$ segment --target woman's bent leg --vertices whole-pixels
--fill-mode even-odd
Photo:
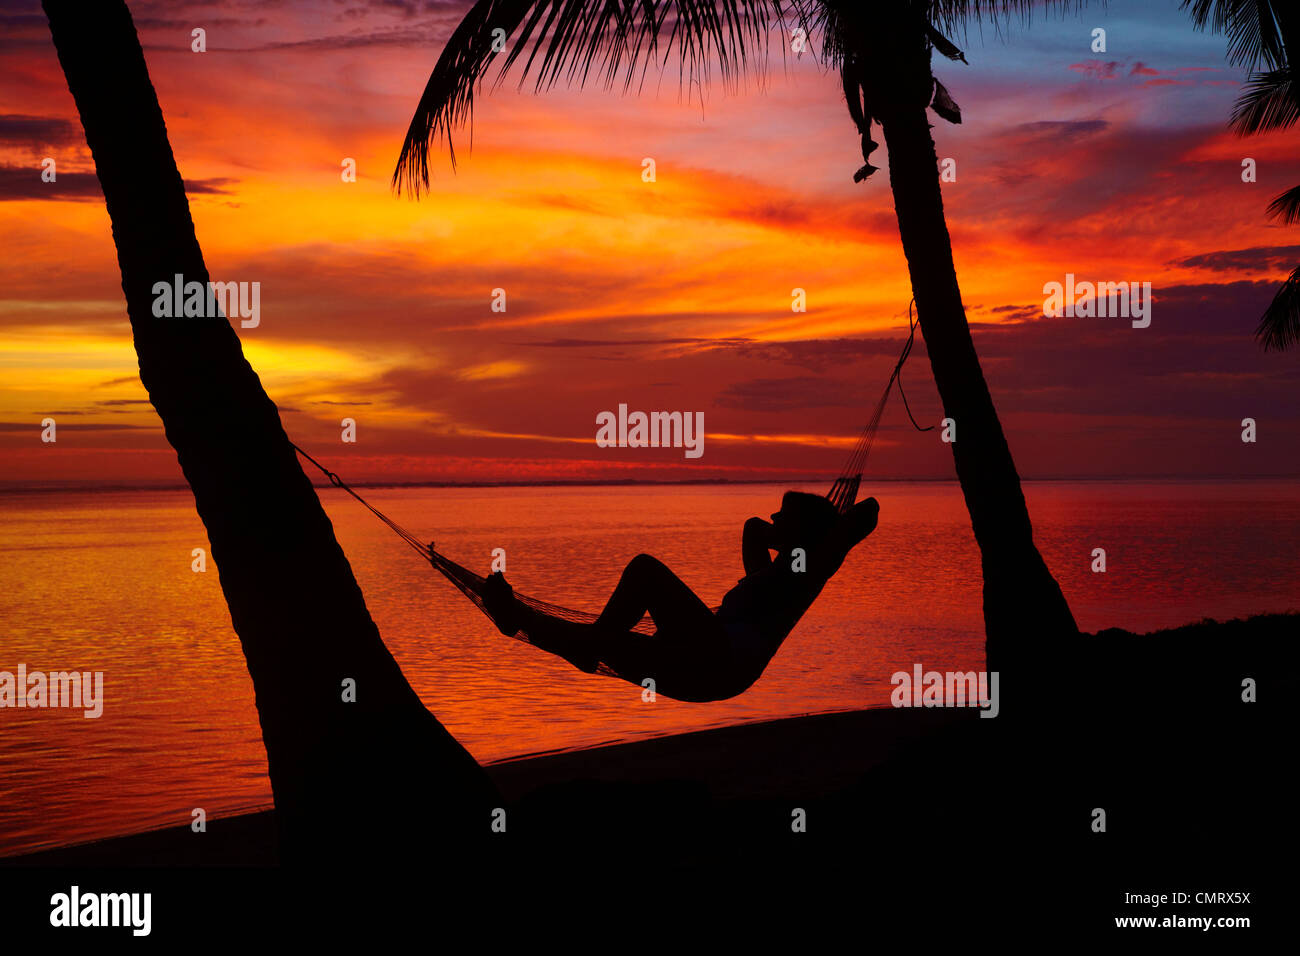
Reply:
[[[720,623],[704,602],[663,563],[644,553],[630,561],[606,606],[593,625],[583,624],[547,616],[514,601],[513,594],[509,595],[510,624],[527,633],[535,646],[564,658],[584,672],[594,671],[598,663],[606,664],[625,679],[640,684],[646,677],[654,680],[657,690],[671,697],[688,700],[718,699],[712,692],[728,680],[728,644]],[[657,633],[648,636],[632,630],[647,612],[653,619]],[[494,606],[505,603],[494,594]],[[496,591],[505,583],[492,582]]]
[[[616,588],[596,622],[596,627],[610,634],[630,631],[648,611],[659,629],[691,626],[712,613],[693,591],[659,560],[647,554],[639,554],[628,564]]]
[[[638,555],[628,566],[595,627],[600,636],[599,658],[626,679],[639,684],[648,678],[653,680],[656,691],[677,699],[690,700],[715,699],[712,692],[727,678],[728,642],[716,617],[704,602],[663,563],[648,555]],[[629,631],[647,611],[655,623],[656,633],[650,636]]]

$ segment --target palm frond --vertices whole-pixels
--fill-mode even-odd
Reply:
[[[497,84],[521,58],[520,85],[532,74],[537,92],[561,82],[582,86],[595,74],[609,87],[620,78],[627,90],[662,53],[661,66],[677,51],[682,83],[708,82],[711,64],[716,63],[725,83],[731,83],[748,69],[761,69],[766,63],[771,28],[791,18],[804,23],[808,0],[478,0],[454,31],[434,67],[407,132],[393,178],[393,187],[417,195],[429,185],[428,155],[434,141],[445,136],[454,167],[453,128],[471,123],[475,95],[492,64],[501,57]],[[492,47],[504,31],[506,49],[500,52]]]
[[[920,5],[929,21],[950,37],[954,31],[964,36],[969,25],[988,23],[994,26],[1000,26],[1014,19],[1029,23],[1035,13],[1052,13],[1063,14],[1087,6],[1087,0],[930,0]]]
[[[483,85],[490,67],[501,58],[495,84],[522,58],[519,86],[532,74],[537,92],[563,82],[580,86],[596,75],[609,87],[621,77],[625,91],[644,77],[652,59],[665,66],[676,48],[682,83],[708,82],[710,66],[716,63],[724,83],[731,83],[748,70],[759,72],[766,66],[771,28],[799,26],[820,40],[819,58],[831,68],[842,64],[849,51],[847,22],[862,27],[887,3],[891,12],[915,19],[935,49],[949,58],[964,59],[959,49],[939,31],[982,21],[1000,22],[1017,15],[1028,21],[1034,10],[1065,10],[1083,7],[1087,0],[877,0],[873,4],[855,0],[477,0],[452,34],[435,65],[407,131],[392,181],[393,188],[416,196],[429,187],[429,155],[434,143],[445,137],[453,168],[456,161],[452,129],[471,125],[475,96]],[[505,50],[492,48],[503,34]]]
[[[1181,8],[1188,11],[1196,27],[1225,35],[1228,40],[1228,62],[1252,70],[1262,62],[1272,69],[1282,68],[1288,61],[1288,53],[1273,7],[1274,0],[1183,0]],[[1279,3],[1291,3],[1295,0],[1275,0]]]
[[[936,79],[934,85],[934,95],[930,106],[939,116],[951,123],[956,124],[961,124],[961,115],[959,106],[953,99],[944,85]]]
[[[945,36],[931,24],[927,23],[927,32],[932,46],[944,56],[952,60],[959,60],[964,63],[968,63],[963,52]]]
[[[1262,317],[1255,336],[1266,351],[1285,350],[1300,341],[1300,267],[1296,268],[1280,288]]]
[[[1300,221],[1300,186],[1295,186],[1274,198],[1267,209],[1267,214],[1273,218],[1280,218],[1284,224],[1290,225]]]
[[[1288,128],[1300,119],[1300,90],[1294,83],[1293,71],[1289,68],[1251,74],[1243,91],[1235,106],[1229,124],[1232,129],[1240,135],[1248,135],[1264,131]]]

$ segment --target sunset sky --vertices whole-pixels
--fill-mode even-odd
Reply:
[[[432,64],[467,2],[195,2],[130,2],[213,279],[261,283],[261,326],[239,334],[291,437],[355,480],[733,479],[833,475],[882,389],[905,333],[910,292],[886,172],[854,185],[861,155],[837,82],[809,56],[781,61],[739,90],[680,88],[675,65],[636,94],[599,88],[517,91],[514,77],[477,101],[472,150],[462,133],[454,172],[443,149],[434,160],[432,194],[416,203],[388,188],[401,141]],[[1278,283],[1300,260],[1300,233],[1265,218],[1268,200],[1300,180],[1295,134],[1240,140],[1224,128],[1243,75],[1225,65],[1223,37],[1195,33],[1176,0],[1114,3],[960,39],[971,65],[936,60],[936,70],[964,111],[959,128],[934,119],[939,156],[957,159],[957,181],[942,187],[959,277],[981,358],[1021,473],[1028,477],[1300,474],[1300,355],[1261,352],[1250,335]],[[4,484],[178,482],[181,474],[139,380],[106,208],[38,2],[0,1],[0,436]],[[1042,318],[1043,285],[1070,272],[1089,280],[1152,282],[1155,299],[1150,328],[1134,330],[1126,319]],[[705,454],[596,448],[595,416],[624,402],[633,409],[704,412]],[[953,463],[937,432],[916,434],[897,401],[887,414],[872,471],[886,477],[948,477]],[[920,340],[903,379],[916,416],[931,423],[942,415]],[[1241,418],[1259,420],[1259,442],[1241,443]],[[357,444],[340,443],[341,418],[357,420]],[[40,421],[57,419],[58,443],[41,443]],[[1106,28],[1108,52],[1090,52],[1092,28]],[[1257,160],[1258,183],[1242,183],[1242,158]],[[791,312],[792,288],[807,290],[808,312]],[[207,53],[190,52],[193,28],[207,30]],[[341,181],[343,158],[357,159],[358,182]],[[57,183],[40,181],[45,156],[57,160]],[[507,312],[491,312],[492,289],[506,289]],[[642,158],[656,160],[657,182],[642,182]]]

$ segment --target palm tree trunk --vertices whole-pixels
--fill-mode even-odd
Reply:
[[[243,355],[239,339],[225,318],[154,318],[152,285],[179,276],[207,285],[208,276],[159,106],[129,12],[122,0],[43,0],[58,56],[76,103],[106,199],[143,383],[190,484],[252,679],[286,859],[417,849],[411,842],[455,831],[487,831],[490,786],[481,768],[421,703],[383,643],[329,522],[286,437],[278,412]],[[356,703],[343,702],[344,679],[356,681]],[[415,806],[422,822],[411,822]]]
[[[1078,634],[1076,623],[1060,589],[1033,542],[1032,529],[1017,472],[976,354],[964,311],[943,210],[936,153],[925,104],[914,99],[911,104],[901,104],[882,117],[893,196],[921,328],[945,414],[956,421],[956,440],[952,444],[955,466],[981,553],[988,668],[1007,672],[1060,650],[1061,638]],[[924,73],[929,76],[927,52]]]

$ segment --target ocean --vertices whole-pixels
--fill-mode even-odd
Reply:
[[[191,570],[192,550],[209,546],[188,491],[0,493],[0,671],[103,671],[103,716],[87,720],[79,709],[0,709],[0,856],[188,822],[195,807],[212,818],[271,805],[271,797],[252,688],[211,559],[205,574]],[[327,487],[320,492],[382,635],[416,691],[447,728],[481,761],[799,714],[888,706],[892,673],[913,668],[977,670],[984,664],[979,559],[956,482],[884,482],[863,489],[881,502],[880,527],[852,553],[754,687],[736,699],[719,703],[644,702],[637,686],[576,671],[559,659],[502,636],[480,612],[350,497]],[[1051,481],[1024,484],[1037,542],[1085,631],[1115,626],[1144,632],[1198,620],[1300,609],[1300,490],[1294,481]],[[599,612],[627,561],[641,551],[658,556],[713,606],[741,575],[740,536],[744,519],[776,510],[785,484],[784,485],[382,488],[362,492],[380,508],[461,563],[486,574],[494,548],[505,548],[508,577],[517,589],[553,603]],[[1106,550],[1106,572],[1093,572],[1095,548]]]

